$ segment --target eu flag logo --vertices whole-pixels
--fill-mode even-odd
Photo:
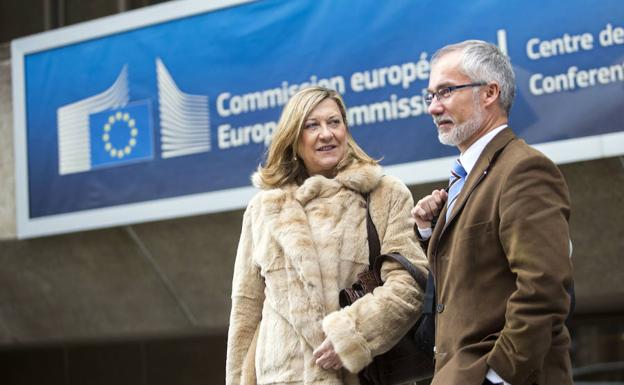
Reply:
[[[153,132],[149,100],[129,104],[124,107],[93,114],[89,116],[91,159],[91,168],[111,167],[139,161],[149,160],[153,158]]]

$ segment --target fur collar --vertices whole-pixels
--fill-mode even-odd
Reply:
[[[296,195],[297,200],[304,204],[318,196],[330,195],[343,186],[349,189],[363,194],[372,191],[379,183],[383,175],[381,167],[377,165],[364,164],[354,160],[351,164],[341,171],[332,179],[319,175],[312,176],[305,180],[301,187],[293,183],[284,187],[283,190],[288,190]],[[270,190],[271,188],[265,185],[260,178],[258,172],[255,172],[251,178],[253,185],[257,188],[264,190]]]
[[[324,196],[331,195],[337,192],[340,188],[345,187],[359,193],[367,193],[373,190],[380,182],[382,175],[381,166],[363,164],[355,162],[337,174],[332,180],[321,175],[316,175],[309,178],[296,190],[295,197],[302,205],[319,196]]]

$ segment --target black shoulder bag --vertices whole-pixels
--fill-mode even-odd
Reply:
[[[407,270],[421,288],[426,288],[422,314],[416,323],[396,345],[385,353],[374,357],[373,362],[363,369],[358,375],[362,385],[398,385],[433,377],[434,367],[433,349],[435,342],[435,288],[431,272],[427,278],[419,271],[404,257],[397,253],[392,253],[380,255],[380,244],[377,231],[370,215],[370,196],[366,193],[367,207],[367,228],[369,248],[369,269],[358,275],[358,280],[349,288],[341,290],[339,294],[339,301],[341,308],[350,305],[366,294],[371,292],[377,287],[383,285],[380,274],[382,262],[387,259],[395,260]]]

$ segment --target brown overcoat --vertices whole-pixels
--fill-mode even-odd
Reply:
[[[447,223],[445,207],[426,247],[430,264],[435,276],[438,303],[436,309],[436,372],[432,385],[481,385],[489,368],[493,369],[505,380],[513,385],[571,385],[570,336],[564,322],[569,311],[570,299],[566,290],[571,285],[572,268],[569,256],[569,198],[567,186],[558,168],[545,156],[516,137],[510,128],[506,128],[494,137],[481,154],[463,187]]]

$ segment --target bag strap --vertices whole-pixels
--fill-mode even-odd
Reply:
[[[381,252],[380,242],[378,234],[370,213],[370,193],[364,194],[366,201],[366,206],[367,214],[366,218],[367,224],[368,243],[369,249],[369,269],[373,266],[376,258]]]
[[[389,253],[387,254],[383,254],[378,256],[374,262],[373,273],[378,281],[381,282],[381,266],[384,260],[388,259],[393,260],[401,264],[404,269],[408,271],[413,278],[423,291],[426,290],[428,278],[426,274],[419,270],[406,258],[400,254],[396,253]]]
[[[435,315],[435,311],[434,310],[436,306],[435,287],[435,283],[433,275],[430,271],[428,273],[426,286],[425,295],[423,303],[423,314]]]
[[[366,216],[367,224],[368,241],[369,249],[369,268],[373,273],[377,281],[378,282],[382,282],[381,277],[381,265],[385,259],[391,259],[396,261],[402,265],[410,274],[421,288],[424,292],[426,290],[428,277],[422,272],[415,268],[413,264],[403,256],[397,253],[392,253],[380,255],[381,251],[379,236],[370,213],[370,193],[365,194],[366,201],[367,217]]]

